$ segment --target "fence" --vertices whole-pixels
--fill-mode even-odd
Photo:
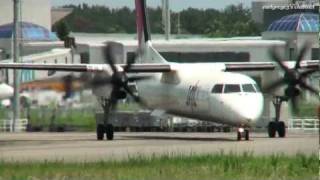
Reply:
[[[319,119],[315,118],[297,118],[293,119],[290,119],[288,123],[288,129],[291,130],[306,130],[315,131],[319,130]]]
[[[13,120],[7,119],[4,119],[0,120],[0,131],[5,132],[11,132],[13,131],[12,127],[13,129]],[[16,122],[15,126],[15,130],[18,132],[25,131],[27,127],[28,123],[28,119],[20,119]]]

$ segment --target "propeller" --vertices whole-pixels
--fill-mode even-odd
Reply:
[[[314,88],[311,85],[307,84],[306,79],[307,78],[314,73],[320,70],[316,69],[302,70],[301,65],[301,63],[306,53],[310,47],[310,42],[309,44],[308,42],[303,45],[302,49],[298,52],[298,54],[295,59],[295,65],[293,69],[289,69],[283,62],[275,47],[273,47],[270,51],[271,58],[278,64],[282,71],[284,71],[284,77],[278,80],[264,88],[264,91],[269,93],[273,91],[275,89],[281,86],[285,85],[287,86],[284,91],[284,98],[291,101],[291,105],[294,112],[298,112],[297,99],[300,94],[301,94],[301,90],[305,90],[310,92],[316,95],[317,96],[319,96],[319,91]]]
[[[123,53],[123,47],[120,43],[114,42],[107,42],[104,48],[105,63],[109,65],[112,71],[112,75],[107,74],[102,72],[93,74],[87,73],[81,74],[80,78],[73,75],[64,76],[63,80],[65,92],[64,99],[70,98],[73,94],[74,91],[78,91],[84,89],[93,88],[97,88],[109,84],[113,87],[111,91],[108,105],[111,110],[115,110],[119,99],[125,99],[128,95],[132,97],[134,101],[140,104],[145,105],[142,101],[139,96],[137,96],[129,86],[129,82],[136,82],[146,80],[151,78],[151,76],[140,75],[136,75],[128,76],[127,73],[131,71],[132,66],[135,62],[137,56],[137,52],[127,60],[126,66],[122,68],[115,65],[115,62],[122,62],[124,58],[122,55]]]
[[[152,78],[149,76],[143,76],[139,75],[127,76],[127,73],[131,71],[132,66],[135,62],[136,56],[136,52],[135,55],[131,57],[133,58],[128,59],[126,66],[122,69],[118,69],[120,68],[115,65],[115,62],[119,62],[119,60],[120,60],[117,52],[119,45],[119,43],[113,42],[108,42],[107,45],[104,50],[106,62],[109,64],[112,71],[113,72],[111,77],[98,81],[94,81],[93,86],[97,86],[109,83],[112,85],[112,90],[110,96],[110,106],[111,110],[115,110],[119,99],[125,99],[129,94],[133,99],[134,101],[140,104],[144,104],[143,103],[139,96],[136,95],[129,86],[129,82],[136,82],[146,80]]]

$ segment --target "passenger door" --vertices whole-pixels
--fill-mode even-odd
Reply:
[[[224,107],[223,109],[224,103],[222,98],[223,88],[224,90],[224,85],[222,84],[218,84],[214,85],[210,93],[209,104],[210,102],[210,113],[211,115],[219,120],[223,120],[224,116],[224,111],[223,113]]]

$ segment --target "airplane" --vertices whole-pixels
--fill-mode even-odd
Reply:
[[[1,82],[0,85],[0,100],[10,99],[13,95],[14,94],[14,90],[13,87],[12,87],[9,85],[5,83]]]
[[[10,107],[11,105],[11,99],[14,95],[14,88],[11,86],[3,82],[0,82],[0,97],[1,105],[5,107]],[[20,96],[20,101],[27,100],[31,99],[28,93],[21,93]]]
[[[174,115],[206,121],[215,122],[237,127],[237,140],[250,140],[250,131],[255,125],[262,114],[264,101],[263,94],[254,80],[246,75],[239,73],[239,71],[272,71],[280,67],[284,66],[294,72],[299,71],[294,67],[299,65],[299,70],[306,69],[306,73],[302,76],[310,75],[319,69],[319,61],[302,60],[303,55],[295,62],[286,62],[282,63],[275,53],[274,55],[276,62],[219,63],[195,63],[191,64],[175,63],[168,62],[152,45],[151,37],[148,22],[146,7],[146,0],[135,0],[136,10],[138,41],[139,46],[134,59],[129,59],[127,64],[115,64],[119,58],[114,52],[118,44],[114,42],[107,43],[105,50],[106,64],[52,64],[8,63],[0,63],[0,68],[9,69],[19,69],[40,70],[53,72],[60,71],[89,74],[89,76],[83,77],[78,77],[70,75],[63,78],[64,87],[67,96],[73,90],[73,86],[80,83],[84,88],[91,88],[103,108],[105,116],[103,122],[97,122],[96,130],[97,136],[97,140],[103,140],[105,135],[107,140],[114,140],[114,131],[113,126],[109,121],[116,109],[118,100],[131,96],[137,102],[148,109]],[[269,136],[273,138],[276,131],[281,138],[286,136],[284,121],[269,122]],[[297,88],[306,89],[312,88],[306,84],[300,87],[299,83],[294,83],[288,92]],[[136,93],[132,87],[132,83],[135,83]],[[287,97],[298,95],[287,93]]]

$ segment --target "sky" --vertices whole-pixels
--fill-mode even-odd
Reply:
[[[222,9],[231,4],[237,4],[242,3],[247,7],[251,7],[251,2],[254,0],[169,0],[170,2],[171,9],[174,11],[179,11],[183,9],[187,9],[189,7],[198,8],[202,9],[205,8],[209,8]],[[55,6],[60,6],[68,4],[73,4],[86,3],[92,5],[105,5],[113,8],[117,8],[125,6],[132,8],[134,7],[134,0],[50,0],[52,5]],[[148,6],[153,6],[153,7],[162,5],[161,4],[161,0],[147,0]]]

